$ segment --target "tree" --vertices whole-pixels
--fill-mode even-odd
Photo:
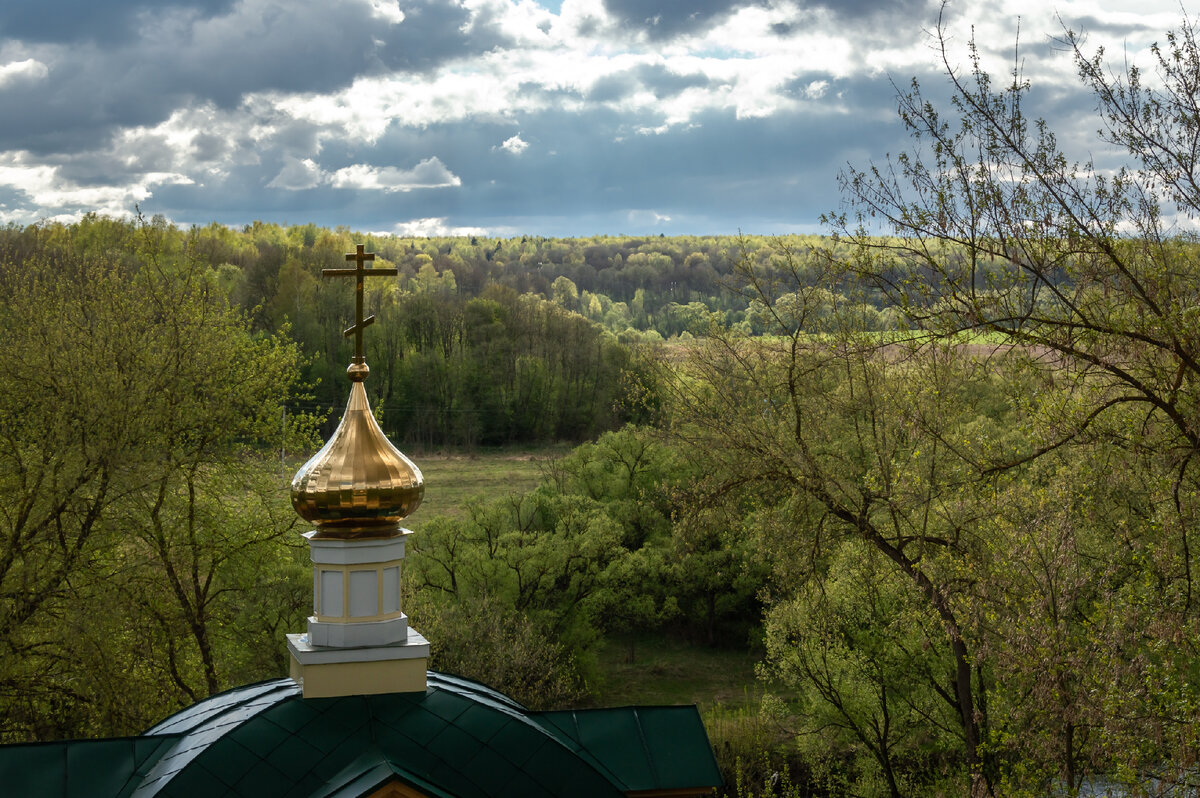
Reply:
[[[579,294],[575,283],[565,276],[559,276],[551,283],[552,300],[565,309],[574,311],[579,309]]]
[[[928,673],[905,673],[946,704],[960,740],[959,754],[976,792],[986,792],[996,777],[996,763],[986,744],[988,675],[977,669],[973,605],[964,597],[977,561],[986,554],[989,484],[979,482],[968,442],[1000,451],[1012,451],[1004,425],[1007,410],[997,364],[965,357],[952,345],[927,340],[881,339],[866,329],[857,303],[830,304],[826,285],[843,285],[853,294],[852,274],[832,259],[819,271],[781,244],[765,268],[753,257],[738,266],[748,299],[757,300],[768,335],[753,340],[729,331],[716,331],[668,381],[674,414],[672,429],[706,473],[695,502],[701,508],[734,503],[742,516],[775,531],[768,537],[798,539],[794,546],[771,543],[783,553],[776,562],[791,562],[797,550],[808,554],[809,572],[778,571],[770,591],[775,601],[784,600],[804,581],[823,578],[829,556],[848,539],[867,545],[892,569],[941,635],[936,644],[942,667]]]
[[[263,484],[255,444],[280,445],[286,433],[294,449],[310,438],[303,421],[289,432],[280,427],[280,407],[294,390],[299,364],[298,348],[282,337],[250,334],[248,317],[230,308],[222,291],[212,289],[204,270],[181,257],[170,227],[135,224],[123,250],[92,258],[70,236],[54,260],[38,256],[0,265],[0,435],[0,485],[6,498],[0,508],[0,700],[7,708],[5,735],[130,732],[137,728],[99,728],[93,719],[53,717],[54,709],[28,701],[27,696],[72,695],[84,716],[101,701],[88,682],[74,672],[83,639],[102,649],[95,661],[113,668],[126,657],[116,646],[141,647],[141,662],[151,669],[159,656],[199,661],[197,679],[181,669],[175,682],[189,700],[227,687],[216,650],[217,627],[232,617],[231,591],[251,591],[260,578],[247,561],[291,526],[254,507],[254,498],[277,487]],[[131,635],[71,634],[87,612],[126,618],[142,613],[164,613],[174,630],[186,629],[178,648],[149,647]],[[228,509],[242,507],[244,528],[232,523]],[[156,697],[146,705],[166,711],[173,703]],[[84,605],[101,593],[105,601]]]
[[[797,743],[813,762],[825,759],[843,760],[847,779],[861,795],[877,791],[897,797],[931,780],[931,765],[956,750],[954,709],[937,692],[927,674],[936,674],[943,666],[937,619],[875,548],[851,538],[829,552],[827,568],[791,588],[789,597],[774,604],[766,618],[767,653],[763,670],[773,680],[799,693]]]
[[[940,24],[936,39],[952,95],[947,115],[914,83],[899,96],[901,120],[917,143],[913,151],[842,177],[851,212],[828,218],[842,240],[854,244],[857,273],[903,311],[908,326],[945,341],[986,334],[995,347],[1025,353],[1034,389],[1019,401],[1029,412],[1031,440],[1021,451],[978,451],[974,459],[981,474],[1002,475],[1057,456],[1105,464],[1089,476],[1112,483],[1111,494],[1072,504],[1070,521],[1040,514],[1046,530],[1074,529],[1084,515],[1116,545],[1103,548],[1104,580],[1075,594],[1084,597],[1051,628],[1086,634],[1109,661],[1087,673],[1088,690],[1061,683],[1052,689],[1058,699],[1075,695],[1063,715],[1088,721],[1063,730],[1060,777],[1074,790],[1080,762],[1136,785],[1152,775],[1161,784],[1187,784],[1197,742],[1181,730],[1191,725],[1199,698],[1194,680],[1196,609],[1194,520],[1198,514],[1200,432],[1200,263],[1190,226],[1200,214],[1200,187],[1197,178],[1200,53],[1194,24],[1188,19],[1153,50],[1154,74],[1149,77],[1134,66],[1112,72],[1102,52],[1087,53],[1084,36],[1069,30],[1063,35],[1083,82],[1094,94],[1102,128],[1098,144],[1123,147],[1127,165],[1115,170],[1067,157],[1046,122],[1027,117],[1023,107],[1033,88],[1016,69],[1002,85],[984,70],[973,42],[969,70],[955,68]],[[1071,566],[1048,556],[1046,572],[1078,582]],[[1101,730],[1082,751],[1080,737],[1086,728]],[[1038,503],[1025,501],[1021,513],[1028,524]],[[1154,662],[1154,686],[1145,681],[1146,662]],[[1076,534],[1052,534],[1075,548]],[[1060,586],[1043,595],[1064,597]]]

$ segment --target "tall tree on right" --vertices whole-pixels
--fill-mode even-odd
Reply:
[[[1016,68],[1001,85],[984,69],[973,41],[967,71],[955,67],[940,23],[935,38],[951,92],[949,108],[939,107],[915,81],[899,97],[899,115],[915,142],[913,150],[862,170],[851,168],[841,178],[850,211],[826,218],[841,239],[855,245],[855,269],[903,311],[911,327],[936,337],[972,336],[1037,355],[1029,361],[1044,388],[1025,397],[1035,442],[1018,457],[993,456],[980,469],[993,475],[1064,454],[1090,464],[1088,473],[1113,485],[1105,499],[1124,511],[1076,515],[1108,533],[1113,544],[1095,571],[1107,573],[1103,587],[1077,606],[1075,622],[1096,666],[1081,678],[1072,724],[1067,727],[1064,777],[1072,790],[1078,785],[1074,764],[1083,760],[1129,780],[1185,778],[1200,744],[1193,730],[1200,703],[1195,672],[1198,620],[1194,529],[1200,509],[1200,266],[1193,225],[1200,213],[1200,55],[1195,24],[1187,18],[1155,48],[1152,75],[1130,66],[1113,71],[1103,52],[1088,52],[1082,35],[1064,32],[1081,80],[1095,93],[1101,143],[1123,149],[1125,165],[1115,170],[1069,159],[1044,120],[1028,118],[1023,108],[1032,86]],[[1090,484],[1078,495],[1096,495]]]

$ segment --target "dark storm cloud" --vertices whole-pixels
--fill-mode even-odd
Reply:
[[[604,0],[605,9],[618,23],[620,27],[643,33],[653,39],[666,39],[682,34],[693,33],[713,26],[743,7],[770,5],[766,0]]]
[[[20,113],[0,113],[0,150],[25,149],[37,156],[107,146],[114,132],[121,126],[152,124],[162,120],[176,105],[179,97],[161,98],[150,94],[158,89],[158,81],[148,76],[144,79],[132,69],[114,69],[111,59],[104,69],[89,69],[86,60],[77,53],[68,53],[62,60],[50,65],[48,80],[40,82],[23,82],[0,87],[0,107],[21,109]],[[62,68],[71,74],[59,81],[57,73]],[[116,72],[124,72],[124,79],[114,82]]]
[[[595,115],[580,119],[544,119],[540,125],[525,125],[523,134],[558,142],[558,155],[537,166],[499,165],[506,169],[526,169],[524,182],[515,174],[494,176],[495,181],[468,182],[469,167],[461,166],[465,185],[479,185],[459,198],[464,208],[476,215],[497,215],[495,209],[503,207],[508,214],[530,218],[563,214],[592,215],[614,219],[607,228],[568,230],[573,234],[623,230],[629,232],[699,232],[688,220],[708,219],[708,231],[735,232],[739,226],[751,231],[764,219],[791,219],[813,224],[822,212],[832,210],[830,198],[836,196],[836,174],[847,160],[862,160],[871,148],[886,147],[904,134],[890,120],[874,123],[860,115],[783,113],[767,118],[737,120],[731,113],[711,111],[696,118],[692,127],[663,135],[629,136],[621,140],[586,138],[584,127],[621,127],[621,120]],[[637,209],[672,217],[670,222],[636,221],[628,214]],[[597,159],[607,166],[602,171],[593,168]]]
[[[906,147],[906,138],[888,103],[882,113],[879,106],[841,111],[825,110],[781,113],[769,118],[736,119],[732,111],[710,111],[695,117],[693,126],[660,135],[638,135],[631,131],[641,120],[607,107],[578,112],[544,111],[507,122],[433,125],[426,128],[391,128],[372,146],[329,140],[320,155],[320,168],[327,174],[353,164],[409,169],[423,159],[435,157],[463,181],[461,186],[408,192],[346,191],[324,184],[302,191],[274,191],[265,186],[284,165],[273,159],[232,173],[224,183],[205,186],[174,185],[157,187],[147,209],[186,222],[244,223],[251,218],[293,223],[346,224],[358,229],[384,231],[416,218],[445,217],[449,225],[506,227],[539,234],[570,235],[616,232],[766,232],[813,228],[820,213],[837,209],[836,176],[849,160],[864,167],[872,156]],[[845,96],[876,102],[891,91],[877,89],[879,80],[839,81],[835,88]],[[497,145],[512,136],[516,127],[531,149],[521,157],[496,150]]]
[[[201,163],[215,161],[223,157],[229,150],[229,143],[222,137],[206,133],[200,133],[192,138],[192,153],[194,158]]]
[[[41,43],[65,43],[87,41],[110,45],[129,41],[137,36],[139,17],[159,10],[167,4],[143,0],[13,0],[0,4],[0,41],[5,39]],[[175,10],[191,12],[204,18],[226,12],[235,0],[184,0],[170,4]]]
[[[198,18],[188,7],[153,6],[153,11],[132,5],[117,9],[139,14],[140,32],[137,38],[105,48],[86,41],[72,46],[26,45],[49,72],[44,81],[20,80],[0,86],[0,104],[23,111],[0,115],[0,150],[23,149],[39,154],[100,147],[121,127],[158,124],[177,109],[210,103],[225,109],[238,107],[248,94],[262,91],[329,93],[349,85],[358,76],[383,72],[430,70],[447,59],[492,49],[500,42],[484,19],[469,25],[464,8],[433,0],[406,3],[405,20],[396,26],[374,16],[366,3],[316,0],[284,6],[251,0],[229,8],[211,1],[205,9],[225,12]]]
[[[227,108],[237,106],[246,94],[261,91],[304,92],[328,92],[343,87],[370,68],[374,47],[370,16],[363,6],[347,4],[335,12],[305,14],[285,12],[277,7],[262,15],[249,30],[232,17],[224,19],[196,32],[200,38],[189,43],[167,42],[164,46],[143,48],[157,69],[161,69],[164,92],[191,95]],[[181,43],[184,53],[177,52]]]
[[[838,209],[837,176],[849,162],[864,169],[872,159],[908,148],[911,144],[895,113],[894,91],[884,78],[832,80],[827,96],[838,95],[839,99],[761,118],[738,119],[731,110],[714,110],[697,115],[686,129],[674,129],[662,135],[640,135],[629,132],[637,120],[615,111],[597,109],[581,114],[543,113],[520,120],[521,137],[535,144],[538,153],[555,153],[538,159],[477,157],[479,142],[454,136],[450,129],[426,131],[426,146],[442,139],[447,146],[438,156],[464,181],[460,191],[447,194],[436,208],[423,213],[416,204],[406,209],[412,216],[447,216],[452,224],[493,224],[566,236],[605,232],[735,232],[740,227],[749,232],[780,232],[800,224],[814,227],[820,214]],[[631,221],[630,211],[639,209],[671,217],[671,221],[656,221],[648,212],[642,221]],[[602,227],[583,227],[586,219],[604,220]],[[497,141],[511,134],[499,128],[490,136]]]
[[[381,38],[383,43],[377,54],[380,63],[385,69],[413,72],[425,72],[448,60],[472,53],[483,53],[511,43],[497,32],[495,21],[485,9],[472,18],[466,8],[439,0],[419,0],[401,4],[405,15],[404,22],[385,31],[374,30],[374,34]]]
[[[164,69],[174,85],[224,106],[236,105],[246,93],[269,90],[288,92],[328,92],[344,87],[363,74],[430,71],[450,59],[491,50],[503,43],[486,23],[470,24],[466,9],[437,0],[417,0],[405,3],[403,23],[392,24],[375,17],[365,2],[327,2],[312,0],[304,10],[296,2],[285,7],[271,6],[251,16],[247,25],[246,14],[221,18],[191,32],[190,41],[184,43],[172,42],[153,50],[156,62]]]
[[[675,72],[660,64],[642,64],[630,69],[604,76],[596,81],[592,85],[584,94],[584,99],[593,102],[614,102],[631,95],[644,88],[654,94],[656,98],[662,99],[676,96],[689,88],[709,86],[713,83],[712,79],[701,73],[684,74]]]
[[[118,153],[95,151],[87,151],[46,160],[59,167],[58,177],[80,186],[123,184],[136,181],[143,174],[155,172],[171,172],[175,170],[175,151],[164,138],[156,136],[142,136],[134,150]]]
[[[585,92],[584,97],[587,101],[600,103],[617,101],[635,92],[639,85],[632,70],[607,75],[595,81],[589,89]]]
[[[321,134],[325,131],[322,127],[306,120],[299,120],[284,117],[272,120],[275,124],[275,131],[272,137],[272,147],[287,153],[297,154],[303,156],[317,152],[321,149]]]
[[[801,4],[811,8],[821,8],[831,12],[834,16],[844,20],[862,19],[872,17],[887,17],[908,16],[921,9],[935,9],[939,6],[937,0],[812,0]]]
[[[1081,33],[1085,38],[1088,32],[1102,33],[1115,39],[1123,39],[1147,32],[1158,34],[1163,33],[1153,26],[1142,24],[1120,24],[1107,20],[1103,20],[1094,16],[1084,16],[1066,21],[1068,27]]]

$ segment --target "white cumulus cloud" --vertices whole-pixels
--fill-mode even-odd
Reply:
[[[673,219],[670,215],[661,213],[651,209],[634,209],[628,211],[627,218],[631,224],[640,225],[647,225],[654,226],[668,223]]]
[[[375,17],[393,24],[399,24],[405,19],[405,15],[395,0],[370,0],[369,4]]]
[[[461,179],[453,173],[435,156],[423,160],[411,169],[402,169],[390,166],[378,167],[365,164],[356,164],[339,169],[331,173],[325,171],[312,159],[288,158],[282,168],[271,181],[267,182],[267,187],[292,191],[301,191],[327,184],[342,189],[375,190],[387,192],[406,192],[418,189],[456,187],[461,185]]]
[[[432,217],[412,220],[395,225],[390,234],[401,237],[440,237],[463,236],[485,236],[489,234],[485,228],[475,227],[461,227],[450,225],[446,217]]]
[[[337,170],[331,177],[330,182],[335,188],[372,189],[388,192],[407,192],[415,189],[452,187],[461,186],[461,179],[455,175],[435,156],[423,160],[411,169],[401,169],[394,167],[376,167],[363,164],[357,164]]]
[[[94,211],[115,217],[126,216],[135,203],[142,202],[152,196],[154,187],[160,185],[187,185],[193,182],[187,175],[171,172],[147,172],[120,185],[87,185],[65,178],[60,168],[34,162],[29,153],[21,152],[0,153],[0,186],[7,186],[23,192],[36,206],[65,210],[58,218],[77,218],[82,211]],[[17,211],[8,211],[10,217]]]
[[[823,97],[827,91],[830,85],[827,80],[815,80],[808,84],[804,91],[804,95],[810,99],[819,99]]]
[[[520,134],[517,134],[504,141],[499,148],[515,155],[520,155],[529,147],[529,143],[520,138]]]

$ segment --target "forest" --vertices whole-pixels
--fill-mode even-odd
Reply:
[[[406,612],[433,643],[433,667],[483,680],[534,708],[587,704],[603,684],[598,647],[672,641],[755,653],[759,686],[743,718],[713,731],[730,795],[1182,795],[1200,790],[1200,542],[1192,540],[1200,512],[1200,250],[1189,225],[1200,212],[1200,47],[1187,23],[1157,51],[1157,81],[1110,69],[1070,36],[1080,77],[1096,94],[1102,137],[1128,157],[1122,171],[1069,160],[1047,128],[1021,111],[1028,84],[950,71],[954,102],[941,110],[915,83],[899,96],[900,118],[923,147],[843,176],[847,211],[827,217],[829,236],[400,239],[311,226],[179,227],[163,219],[89,217],[0,230],[0,741],[136,734],[172,711],[229,687],[284,673],[283,633],[301,628],[310,600],[310,574],[285,483],[340,416],[351,286],[319,275],[360,243],[399,275],[367,284],[369,392],[389,436],[409,454],[566,444],[532,489],[486,494],[416,524],[404,584]]]

